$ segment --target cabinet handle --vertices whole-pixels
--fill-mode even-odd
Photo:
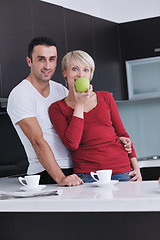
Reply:
[[[156,52],[160,52],[160,48],[155,48],[154,51]]]

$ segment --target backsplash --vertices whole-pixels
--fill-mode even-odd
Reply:
[[[129,134],[134,145],[135,151],[136,149],[137,158],[141,158],[160,155],[160,98],[157,99],[133,101],[118,101],[116,102],[118,107],[120,116],[122,120],[123,124],[125,128]]]

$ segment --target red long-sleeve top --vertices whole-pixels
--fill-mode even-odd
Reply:
[[[84,113],[84,119],[73,116],[73,109],[67,105],[64,99],[61,100],[52,104],[49,109],[50,118],[54,127],[65,146],[71,150],[72,154],[72,159],[74,163],[74,173],[86,173],[103,169],[112,169],[113,174],[118,174],[126,172],[131,170],[130,162],[130,158],[136,157],[135,151],[132,144],[132,153],[128,155],[123,146],[119,141],[119,137],[129,137],[123,125],[119,115],[117,106],[112,96],[109,92],[103,91],[96,91],[97,99],[97,105],[90,111]]]

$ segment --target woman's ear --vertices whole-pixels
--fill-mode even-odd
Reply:
[[[64,69],[63,74],[64,78],[66,78],[66,71]]]

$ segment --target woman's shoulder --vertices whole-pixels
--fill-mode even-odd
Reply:
[[[104,100],[108,102],[109,100],[113,98],[111,93],[107,91],[95,91],[99,99]]]
[[[56,112],[60,113],[67,118],[71,116],[72,116],[73,112],[73,109],[67,105],[66,100],[65,102],[65,98],[64,98],[60,100],[52,103],[49,108],[49,114],[52,114],[53,112],[56,113]]]
[[[62,99],[57,101],[56,101],[51,104],[49,108],[49,109],[53,108],[51,109],[56,108],[60,108],[64,106],[65,104],[65,99],[64,101],[65,98]]]

